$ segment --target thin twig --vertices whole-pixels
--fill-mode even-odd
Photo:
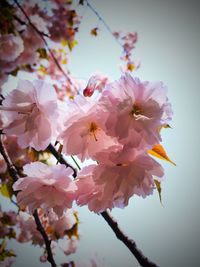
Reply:
[[[113,32],[110,27],[106,22],[97,11],[90,3],[88,0],[83,0],[85,1],[87,5],[90,9],[97,17],[102,23],[110,34],[113,36],[116,41],[122,48],[124,50],[123,46],[120,42],[113,34]]]
[[[54,61],[58,69],[62,72],[66,79],[70,84],[74,86],[73,83],[69,77],[65,72],[61,66],[60,65],[54,54],[48,44],[46,40],[43,35],[45,34],[39,30],[38,29],[31,21],[29,17],[26,12],[17,0],[14,0],[14,1],[18,8],[19,8],[26,18],[29,24],[35,31],[40,37],[43,41],[46,47]],[[76,88],[75,88],[76,90],[78,89]]]
[[[43,227],[38,215],[37,210],[35,210],[33,214],[35,220],[36,226],[37,224],[37,229],[41,234],[44,240],[46,248],[47,254],[47,259],[50,263],[52,267],[56,267],[57,266],[54,260],[53,255],[51,249],[51,240],[49,240],[48,236]],[[2,140],[2,136],[0,132],[0,152],[2,155],[7,165],[8,171],[14,182],[16,182],[20,177],[8,154]],[[16,193],[17,195],[17,192]]]
[[[158,267],[155,263],[151,262],[148,258],[143,255],[142,251],[138,249],[136,244],[134,240],[130,240],[123,232],[119,227],[117,223],[114,219],[108,212],[109,211],[105,211],[101,213],[102,216],[109,225],[119,240],[121,240],[124,244],[131,252],[135,257],[137,259],[141,266],[146,267]],[[61,155],[57,153],[52,153],[57,160],[61,163],[66,165],[68,168],[68,164],[63,157],[59,156]]]
[[[155,263],[151,262],[148,258],[144,256],[141,250],[137,248],[137,246],[134,240],[129,239],[128,236],[125,235],[119,227],[117,222],[115,220],[109,213],[108,211],[105,211],[101,213],[102,217],[104,218],[115,234],[118,239],[122,241],[125,245],[131,252],[135,257],[141,266],[148,267],[158,267]]]
[[[77,172],[76,168],[75,168],[65,160],[62,154],[58,152],[52,144],[50,144],[47,149],[48,149],[58,161],[59,162],[62,164],[65,164],[66,167],[70,167],[73,171],[73,177],[75,178],[77,176]]]

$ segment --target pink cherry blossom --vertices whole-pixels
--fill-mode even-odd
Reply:
[[[170,121],[172,113],[170,104],[166,95],[166,87],[161,82],[159,83],[142,82],[138,79],[135,79],[126,73],[119,81],[109,84],[103,92],[101,100],[102,109],[105,109],[109,115],[107,121],[106,120],[107,134],[113,136],[117,136],[121,143],[125,144],[133,139],[136,132],[139,133],[145,142],[147,147],[159,142],[161,139],[159,132],[159,128]]]
[[[50,223],[52,228],[53,228],[55,234],[57,238],[59,237],[63,237],[66,233],[66,231],[72,228],[76,223],[76,219],[72,210],[68,209],[60,218],[58,216],[57,218],[55,217],[53,221],[51,220],[49,220]]]
[[[63,141],[63,152],[69,155],[76,155],[83,161],[89,158],[95,158],[95,154],[103,149],[105,149],[117,143],[117,141],[113,138],[109,136],[105,133],[105,123],[107,116],[107,114],[98,109],[98,106],[94,104],[91,107],[91,104],[86,104],[83,102],[82,108],[78,109],[79,103],[76,102],[77,106],[77,113],[66,121],[64,130],[61,134],[59,138]]]
[[[11,33],[9,34],[0,36],[0,59],[4,61],[9,62],[13,61],[23,52],[24,48],[23,41],[20,36],[16,36]]]
[[[2,106],[0,106],[0,110],[4,110],[5,119],[5,124],[4,131],[7,135],[11,135],[15,134],[18,138],[18,144],[23,148],[30,146],[38,150],[44,150],[48,146],[50,142],[56,138],[58,134],[59,126],[59,117],[58,104],[56,94],[54,89],[51,85],[39,80],[32,82],[21,80],[18,85],[17,89],[13,90],[3,101]]]
[[[29,210],[32,212],[37,208],[41,207],[46,210],[52,208],[55,213],[59,216],[62,216],[63,212],[66,208],[71,208],[74,197],[74,193],[76,189],[76,184],[68,177],[72,174],[72,170],[64,165],[49,166],[43,163],[39,162],[35,162],[30,164],[26,164],[24,167],[24,172],[28,177],[21,178],[16,182],[14,183],[13,188],[16,191],[20,190],[17,196],[17,201],[20,206],[28,206]]]
[[[125,146],[120,152],[120,150],[107,153],[106,151],[97,154],[96,158],[101,160],[98,165],[84,168],[77,177],[76,182],[78,188],[77,193],[77,204],[82,205],[88,205],[89,209],[95,212],[102,212],[107,208],[111,209],[114,207],[120,207],[122,208],[128,205],[129,199],[134,195],[145,197],[153,192],[155,186],[154,181],[154,177],[158,177],[162,178],[163,174],[163,169],[158,163],[145,153],[134,149],[130,149]],[[88,182],[89,186],[85,187]],[[84,188],[89,188],[88,191]]]
[[[77,249],[78,240],[75,238],[71,238],[73,239],[69,239],[67,245],[67,247],[63,249],[63,251],[65,255],[69,255],[75,253]]]
[[[76,201],[79,206],[87,205],[90,211],[98,212],[106,210],[108,207],[112,208],[112,199],[111,201],[108,199],[104,199],[102,198],[103,194],[103,187],[98,185],[94,182],[93,176],[93,172],[96,167],[96,165],[90,165],[86,167],[85,167],[79,172],[78,176],[75,180],[75,182],[77,186],[76,197]]]
[[[40,233],[37,229],[37,227],[34,219],[33,216],[32,216],[25,212],[20,212],[18,216],[18,224],[20,231],[17,236],[17,241],[21,243],[26,243],[30,241],[35,245],[37,245],[42,246],[44,243],[44,241]]]
[[[105,85],[109,83],[108,77],[98,74],[93,76],[89,79],[89,80],[87,85],[83,92],[83,95],[87,97],[88,97],[92,96],[95,90],[99,91],[100,92],[104,89]]]

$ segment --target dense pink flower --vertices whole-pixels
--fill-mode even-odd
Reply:
[[[100,102],[102,107],[109,115],[106,122],[107,132],[109,135],[118,137],[120,142],[124,144],[128,143],[134,138],[136,132],[140,134],[147,147],[151,147],[153,144],[158,143],[161,139],[158,128],[170,121],[172,113],[171,108],[166,95],[166,87],[160,82],[156,83],[142,82],[138,79],[135,79],[127,74],[123,76],[119,81],[109,84],[102,94],[103,94]]]
[[[11,33],[9,34],[0,36],[0,59],[4,61],[9,62],[13,61],[21,54],[24,49],[23,41],[20,36],[16,36]]]
[[[0,107],[1,110],[4,110],[4,114],[6,119],[5,124],[4,131],[7,135],[11,135],[15,134],[18,138],[18,144],[23,148],[30,146],[38,150],[44,150],[49,144],[53,140],[57,137],[59,128],[59,117],[58,104],[56,94],[54,89],[51,85],[39,80],[37,80],[32,83],[28,81],[23,81],[21,80],[18,85],[17,89],[13,90],[3,101],[3,106]]]
[[[49,166],[40,162],[36,162],[29,164],[24,165],[24,172],[28,177],[21,178],[16,182],[14,183],[13,188],[16,191],[20,190],[17,196],[17,201],[20,206],[27,206],[32,213],[36,208],[42,207],[46,210],[52,208],[55,213],[59,216],[61,216],[66,208],[71,208],[74,197],[74,191],[76,190],[76,186],[73,182],[69,177],[72,173],[72,170],[64,165]]]
[[[83,101],[81,108],[78,108],[79,102],[77,108],[77,113],[65,122],[65,128],[63,132],[60,136],[60,139],[63,140],[63,152],[69,155],[76,155],[83,161],[89,158],[95,158],[96,153],[113,145],[116,144],[116,140],[105,133],[105,123],[107,116],[106,112],[102,112],[94,103],[94,106],[89,104],[89,108]]]
[[[102,188],[99,186],[95,185],[92,174],[93,174],[93,171],[96,166],[97,165],[89,165],[81,170],[78,175],[78,176],[75,180],[76,186],[77,184],[77,190],[75,194],[76,196],[76,201],[79,206],[88,205],[88,208],[92,211],[98,212],[102,207],[103,203],[99,203],[99,199],[102,194]],[[106,206],[103,208],[105,209],[108,207]]]
[[[76,183],[78,188],[77,193],[77,204],[82,205],[87,205],[90,210],[97,212],[101,212],[108,208],[111,209],[114,207],[123,207],[128,205],[128,202],[131,196],[136,195],[144,197],[152,193],[155,187],[154,180],[154,175],[156,179],[163,177],[163,170],[161,166],[148,155],[136,150],[125,147],[121,150],[107,153],[106,151],[97,154],[96,158],[101,160],[98,165],[94,165],[89,168],[83,169],[78,176]],[[85,187],[88,182],[89,186]]]

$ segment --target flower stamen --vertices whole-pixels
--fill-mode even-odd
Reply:
[[[89,131],[94,137],[95,141],[99,141],[98,140],[96,136],[96,131],[98,130],[98,126],[95,124],[97,123],[91,122],[90,126]]]

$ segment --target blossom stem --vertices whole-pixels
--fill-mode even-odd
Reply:
[[[75,158],[71,155],[71,157],[74,162],[79,170],[81,170],[81,168],[79,164],[77,162]]]

